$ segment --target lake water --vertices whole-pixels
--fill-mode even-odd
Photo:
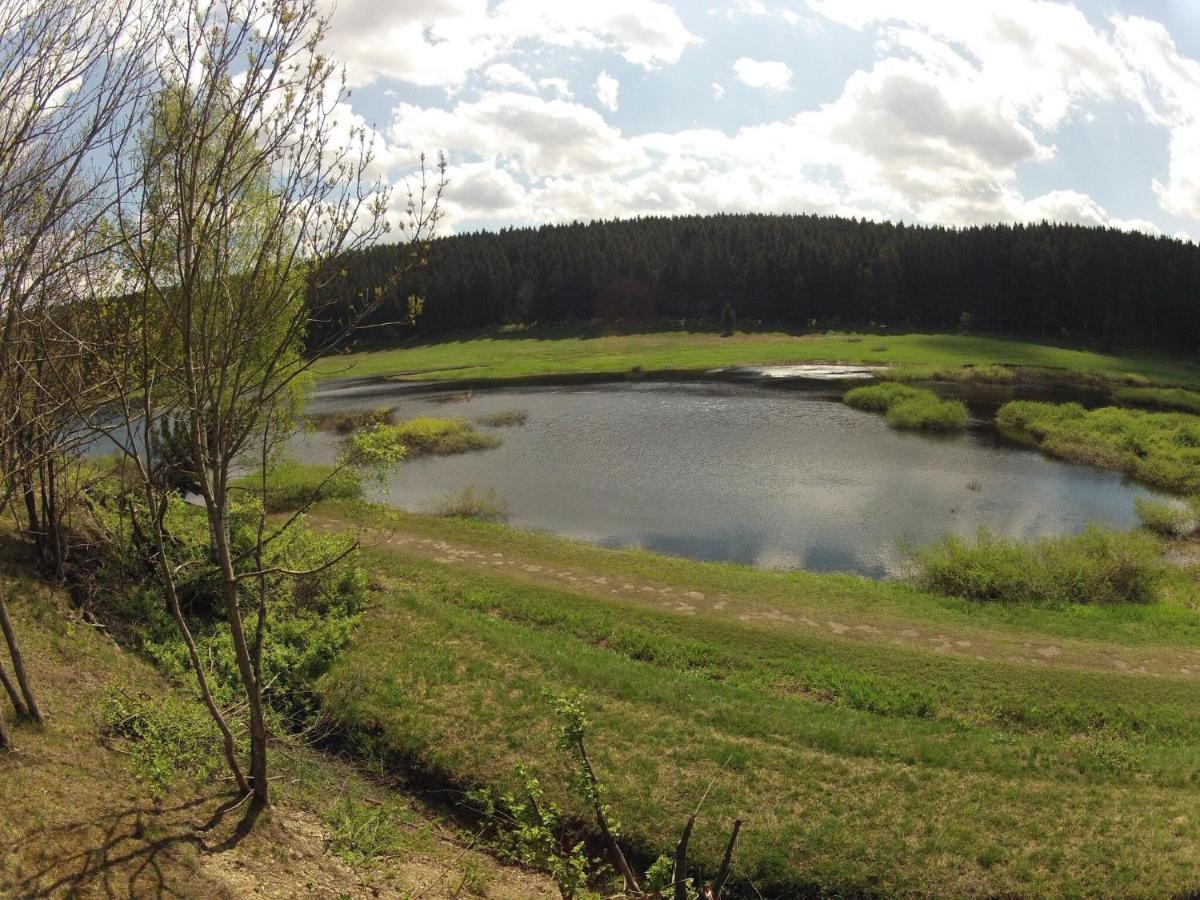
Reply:
[[[427,394],[384,382],[324,387],[314,399],[314,412],[393,405],[401,418],[423,415],[473,417],[508,409],[526,410],[529,424],[495,431],[505,442],[497,449],[455,456],[418,459],[400,464],[384,488],[370,488],[371,497],[419,512],[467,487],[493,487],[509,503],[510,523],[612,546],[634,546],[700,559],[884,576],[900,571],[903,544],[927,544],[948,532],[971,534],[981,527],[1016,537],[1078,532],[1091,521],[1125,528],[1135,523],[1133,498],[1152,493],[1116,474],[1063,463],[1006,442],[979,416],[964,435],[941,437],[891,430],[880,415],[856,411],[836,401],[835,391],[721,383],[642,383],[530,388]],[[306,461],[330,459],[339,439],[318,433],[296,438],[295,454]]]

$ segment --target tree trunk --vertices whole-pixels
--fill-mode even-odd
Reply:
[[[695,815],[690,815],[686,822],[677,846],[674,862],[672,879],[674,884],[674,900],[688,900],[687,867],[687,851],[689,842],[695,823]]]
[[[238,762],[233,735],[224,717],[215,703],[195,643],[180,606],[174,578],[165,554],[165,540],[160,519],[155,519],[155,534],[158,545],[157,552],[162,579],[166,587],[170,611],[185,642],[205,706],[222,734],[224,758],[243,796],[252,791]]]
[[[0,711],[0,751],[11,751],[13,747],[7,728],[2,711]]]
[[[15,711],[19,717],[24,717],[28,716],[28,712],[23,701],[14,684],[10,679],[2,664],[0,664],[0,683],[9,696],[11,702]]]
[[[44,724],[44,718],[30,683],[21,652],[7,610],[3,580],[0,578],[0,627],[3,631],[17,680],[26,704],[29,716],[40,724]]]
[[[255,668],[247,639],[238,599],[238,583],[229,537],[227,500],[215,502],[217,518],[214,530],[218,563],[221,568],[224,598],[239,674],[244,687],[250,721],[251,784],[256,802],[264,806],[270,806],[267,755],[267,735],[261,685],[255,673]]]

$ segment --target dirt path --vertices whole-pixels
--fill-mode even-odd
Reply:
[[[665,582],[616,576],[575,566],[564,566],[533,555],[477,548],[465,543],[451,542],[404,530],[383,531],[362,529],[363,540],[378,550],[421,559],[452,567],[497,572],[514,581],[562,589],[585,596],[598,596],[678,614],[730,620],[746,625],[818,635],[827,639],[888,644],[954,656],[1015,663],[1113,672],[1154,677],[1200,678],[1200,649],[1161,647],[1134,647],[1033,634],[1024,635],[992,630],[937,627],[918,621],[907,621],[885,616],[850,616],[796,603],[771,603],[724,593],[708,593]],[[310,516],[311,525],[326,531],[344,531],[353,524],[327,515]]]

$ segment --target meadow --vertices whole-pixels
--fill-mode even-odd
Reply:
[[[805,363],[883,364],[900,368],[908,377],[977,376],[989,380],[1009,380],[1015,376],[1010,367],[1034,368],[1060,378],[1095,379],[1139,387],[1151,381],[1171,385],[1200,385],[1200,365],[1181,357],[1145,353],[1105,354],[1083,349],[982,336],[949,334],[791,334],[776,332],[740,332],[725,338],[716,331],[662,331],[639,334],[607,334],[599,331],[539,330],[503,330],[466,335],[434,342],[414,342],[388,348],[327,356],[316,362],[315,371],[319,377],[385,377],[416,380],[479,382],[538,377],[699,372],[727,366]]]
[[[737,876],[745,895],[923,893],[1084,895],[1151,884],[1171,892],[1195,887],[1200,869],[1193,807],[1200,789],[1199,727],[1190,712],[1200,698],[1200,656],[1194,650],[1200,619],[1193,576],[1179,573],[1157,603],[1132,606],[981,604],[861,579],[698,563],[637,551],[610,551],[485,523],[443,520],[361,507],[325,506],[327,524],[368,523],[383,542],[369,552],[369,567],[383,585],[383,598],[318,688],[325,707],[365,754],[447,787],[515,787],[517,764],[527,764],[554,798],[585,820],[565,788],[565,762],[554,741],[553,696],[578,693],[593,721],[590,746],[630,845],[645,864],[671,847],[683,818],[710,783],[695,849],[711,867],[731,818],[747,820]]]

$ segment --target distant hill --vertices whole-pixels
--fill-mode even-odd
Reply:
[[[983,226],[960,229],[910,226],[822,216],[741,214],[624,220],[474,233],[437,239],[429,249],[429,266],[384,288],[384,304],[370,319],[372,339],[388,339],[514,324],[557,324],[580,322],[718,321],[726,302],[733,306],[739,321],[801,329],[874,324],[908,328],[951,329],[967,323],[971,329],[1078,341],[1102,346],[1135,345],[1187,352],[1200,348],[1200,248],[1188,242],[1109,229],[1053,224]],[[411,248],[382,244],[339,261],[341,273],[331,284],[334,320],[347,316],[361,292],[382,283],[409,259]],[[405,324],[408,296],[425,297],[424,312],[415,326]]]

